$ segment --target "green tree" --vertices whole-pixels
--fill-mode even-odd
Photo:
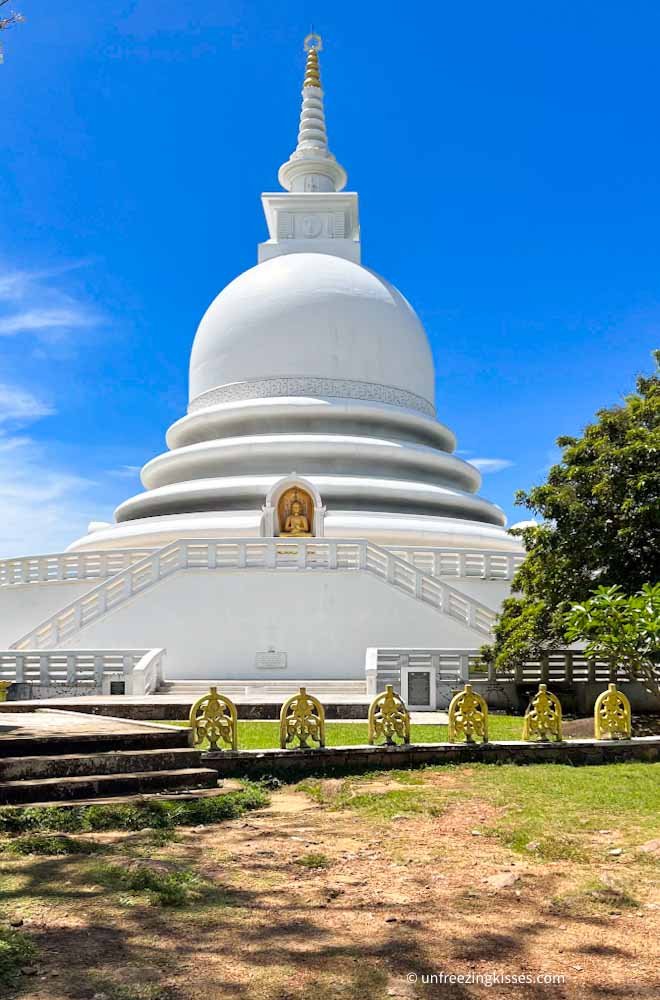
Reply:
[[[590,657],[604,659],[626,671],[630,679],[637,680],[660,699],[660,685],[656,671],[660,663],[660,582],[653,585],[645,584],[636,595],[626,596],[618,586],[598,588],[593,596],[583,603],[574,604],[565,616],[566,638],[570,641],[587,641],[586,654]]]
[[[494,645],[482,649],[482,660],[508,670],[546,647],[566,642],[564,614],[572,603],[586,601],[597,587],[618,586],[627,596],[639,591],[644,584],[660,580],[660,351],[655,353],[656,371],[651,377],[638,377],[636,391],[625,397],[622,404],[598,411],[595,422],[586,427],[581,437],[560,437],[557,442],[562,451],[561,461],[550,469],[546,483],[516,495],[516,501],[539,517],[538,525],[511,531],[522,537],[527,554],[513,581],[513,595],[505,601],[494,630]]]

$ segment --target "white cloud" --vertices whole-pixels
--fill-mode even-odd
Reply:
[[[501,458],[474,458],[469,460],[469,463],[476,467],[481,473],[485,475],[499,472],[514,465],[513,461]]]
[[[11,421],[30,421],[41,417],[50,415],[54,412],[51,407],[28,392],[22,389],[4,384],[0,384],[0,424]]]
[[[0,437],[0,556],[4,558],[12,556],[63,550],[77,537],[84,533],[89,516],[89,490],[95,485],[92,481],[51,466],[46,450],[30,437]]]
[[[32,334],[46,339],[56,333],[60,336],[67,332],[98,325],[102,318],[88,305],[79,301],[59,288],[55,279],[64,273],[84,266],[85,262],[76,262],[62,267],[39,271],[11,270],[4,268],[0,278],[0,336],[14,336],[22,334]]]
[[[51,448],[41,444],[25,433],[17,434],[11,431],[11,426],[29,423],[54,412],[50,406],[22,388],[1,384],[0,389],[0,558],[63,550],[77,537],[85,533],[91,512],[96,513],[93,491],[97,484],[93,481],[60,468],[52,462]]]
[[[77,307],[60,307],[44,309],[30,309],[9,314],[0,318],[0,336],[9,336],[27,332],[42,332],[54,329],[71,329],[94,326],[98,322],[97,318],[84,307]]]
[[[140,466],[130,465],[123,465],[118,468],[110,471],[109,475],[118,478],[134,478],[140,475]]]

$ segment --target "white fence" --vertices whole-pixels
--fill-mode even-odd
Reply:
[[[101,551],[89,551],[20,557],[0,560],[0,587],[29,583],[92,579],[103,579],[118,573],[156,551],[148,548]],[[510,580],[525,556],[521,553],[485,553],[479,550],[459,549],[437,549],[401,546],[388,550],[396,557],[412,565],[424,573],[436,577],[445,577],[502,580]],[[221,556],[231,567],[244,551],[248,566],[253,559],[260,561],[263,541],[256,539],[251,542],[227,542]],[[326,544],[324,540],[316,539],[310,544],[317,546]],[[279,540],[268,539],[263,542],[276,542],[280,544]]]
[[[164,649],[58,650],[43,651],[22,651],[10,650],[0,651],[0,681],[11,683],[29,683],[43,691],[83,694],[94,694],[109,693],[110,680],[124,680],[126,695],[144,695],[155,692],[162,681]]]
[[[307,539],[287,539],[271,538],[242,540],[180,540],[151,553],[105,581],[60,610],[11,645],[16,649],[52,648],[61,644],[106,613],[174,572],[193,569],[224,570],[268,569],[277,570],[366,570],[389,584],[478,631],[489,638],[496,612],[441,580],[429,576],[391,552],[365,540]]]
[[[131,565],[143,559],[152,550],[148,549],[127,549],[125,550],[93,551],[31,556],[0,560],[0,587],[29,583],[92,579],[102,579],[116,574]]]
[[[387,683],[400,675],[401,668],[425,669],[434,668],[441,679],[459,676],[461,680],[488,681],[492,683],[509,683],[526,686],[544,683],[554,685],[625,683],[631,681],[628,672],[603,660],[588,659],[582,650],[569,648],[549,650],[510,671],[497,671],[492,667],[478,668],[478,649],[447,650],[438,648],[425,649],[373,648],[367,650],[366,666],[368,691],[374,686],[376,676],[379,682],[387,675]],[[656,670],[656,677],[660,682],[660,666]]]
[[[476,649],[402,648],[391,647],[386,648],[373,647],[366,650],[365,670],[368,696],[372,697],[389,682],[399,688],[402,670],[408,668],[414,670],[433,670],[438,686],[462,684],[469,680],[470,670],[477,658],[478,653]]]
[[[501,681],[511,680],[517,684],[533,684],[537,683],[558,684],[589,683],[618,683],[630,681],[630,674],[623,669],[604,660],[587,658],[582,650],[568,649],[556,649],[543,652],[538,659],[530,659],[511,672],[499,672],[494,676]],[[660,681],[660,666],[656,670],[656,677]],[[492,670],[488,679],[494,679]]]
[[[448,577],[472,579],[511,580],[515,572],[524,559],[524,553],[487,553],[477,550],[436,549],[413,547],[395,547],[390,549],[393,554],[410,563],[423,572],[436,577]]]

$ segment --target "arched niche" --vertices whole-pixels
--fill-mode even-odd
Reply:
[[[293,504],[296,499],[303,508],[310,525],[310,535],[321,538],[324,533],[324,517],[326,510],[319,493],[313,483],[293,473],[274,483],[267,495],[265,504],[262,508],[261,533],[263,537],[275,537],[282,533]]]

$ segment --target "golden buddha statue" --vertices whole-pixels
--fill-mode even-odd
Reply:
[[[302,537],[311,537],[309,520],[303,511],[302,503],[296,499],[291,503],[290,513],[286,519],[284,528],[281,532],[282,535]]]

